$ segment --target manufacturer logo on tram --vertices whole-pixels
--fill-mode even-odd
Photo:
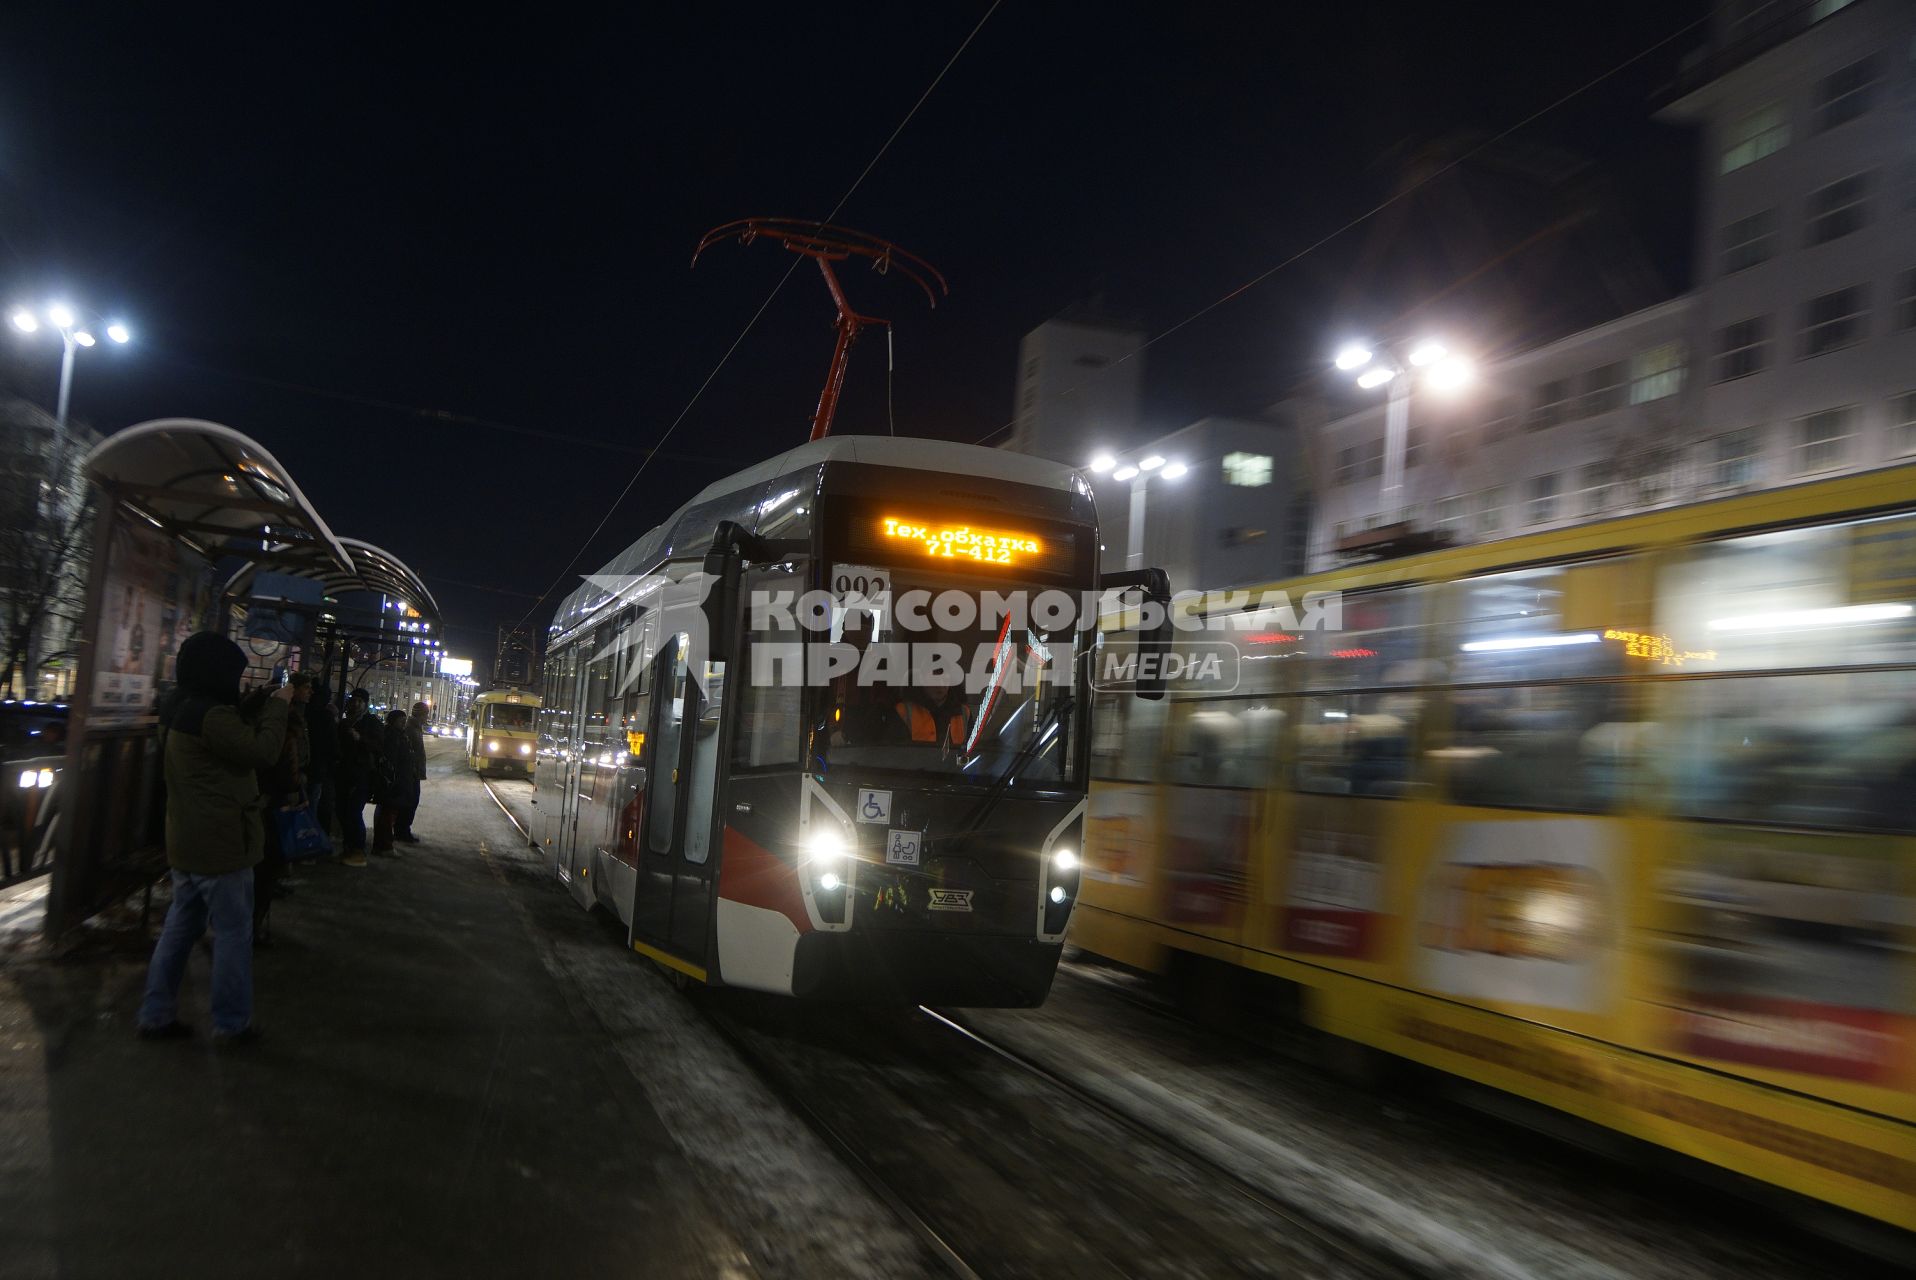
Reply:
[[[943,911],[972,912],[973,890],[934,888],[930,890],[929,910]]]

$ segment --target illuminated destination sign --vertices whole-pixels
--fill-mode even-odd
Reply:
[[[885,517],[879,521],[881,536],[887,543],[911,546],[926,558],[970,560],[981,563],[1012,565],[1021,564],[1044,553],[1044,546],[1038,538],[1019,532],[940,522],[922,522]]]
[[[1606,629],[1602,636],[1606,640],[1619,641],[1624,645],[1627,656],[1647,659],[1665,665],[1682,666],[1691,661],[1714,661],[1717,655],[1715,650],[1699,651],[1678,649],[1669,635],[1614,629]]]

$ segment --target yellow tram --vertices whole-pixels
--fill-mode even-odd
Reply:
[[[480,694],[472,700],[465,735],[466,750],[471,767],[480,774],[496,774],[532,778],[536,769],[538,745],[537,714],[542,704],[537,695],[517,690],[500,689]]]
[[[1262,592],[1211,593],[1176,642],[1236,656],[1231,668],[1178,684],[1165,704],[1109,696],[1097,707],[1082,897],[1070,940],[1089,951],[1148,971],[1181,971],[1200,983],[1229,966],[1284,980],[1313,1026],[1907,1229],[1916,1227],[1916,467],[1904,467],[1490,543],[1352,566]]]

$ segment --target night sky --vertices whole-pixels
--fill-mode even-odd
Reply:
[[[531,7],[502,22],[458,10],[350,17],[327,8],[193,18],[174,6],[11,5],[0,19],[0,302],[66,300],[131,324],[136,345],[81,353],[72,413],[106,431],[161,415],[210,417],[255,436],[286,464],[335,531],[386,546],[420,571],[447,611],[453,650],[489,659],[493,630],[531,609],[789,264],[771,244],[721,246],[689,271],[690,250],[708,227],[749,214],[823,218],[987,9],[965,3],[630,6],[610,17]],[[1471,148],[1702,16],[1702,0],[1580,5],[1003,3],[837,219],[896,241],[942,268],[952,292],[934,313],[901,279],[848,271],[853,301],[896,322],[898,432],[975,441],[1008,423],[1020,335],[1072,303],[1096,297],[1156,335],[1387,198],[1416,166]],[[1655,301],[1688,286],[1695,139],[1650,117],[1656,93],[1704,34],[1696,28],[1147,351],[1146,425],[1167,431],[1205,414],[1254,412],[1314,375],[1336,338],[1357,327],[1438,321],[1495,354]],[[792,279],[578,564],[591,570],[709,481],[803,439],[831,343],[829,301],[810,268]],[[883,333],[855,351],[839,431],[885,431]],[[0,343],[8,383],[51,405],[58,347],[7,332]]]

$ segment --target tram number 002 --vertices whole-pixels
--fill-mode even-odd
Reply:
[[[889,574],[884,570],[863,566],[840,566],[834,570],[831,579],[832,594],[844,599],[858,599],[875,600],[890,594],[892,586]]]

